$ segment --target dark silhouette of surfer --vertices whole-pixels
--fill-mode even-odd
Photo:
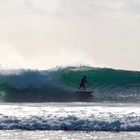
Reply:
[[[79,90],[82,88],[83,88],[85,92],[85,84],[88,83],[87,78],[87,77],[88,76],[84,75],[80,83]]]

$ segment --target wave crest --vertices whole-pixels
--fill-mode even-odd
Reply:
[[[131,71],[117,70],[105,68],[96,68],[83,66],[81,67],[73,67],[61,68],[45,71],[24,70],[20,70],[17,72],[12,72],[8,74],[0,73],[0,95],[6,99],[11,101],[17,97],[17,101],[20,101],[22,98],[25,101],[29,99],[30,100],[58,101],[79,101],[83,100],[79,95],[75,94],[75,92],[83,75],[87,75],[89,81],[87,87],[90,90],[94,90],[94,95],[93,93],[94,98],[91,97],[84,101],[113,101],[126,100],[135,101],[140,99],[140,94],[139,96],[140,88],[140,72],[135,71]]]

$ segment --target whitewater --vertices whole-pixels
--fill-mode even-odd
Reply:
[[[84,66],[79,67],[72,67],[58,68],[44,71],[34,70],[0,70],[0,135],[0,139],[43,139],[52,139],[56,140],[67,139],[74,139],[79,140],[94,139],[98,140],[107,139],[113,140],[130,139],[139,139],[140,123],[140,72],[136,71],[132,71],[118,70],[106,68],[96,68]],[[88,80],[87,89],[94,92],[90,95],[76,93],[80,81],[83,75],[87,75]]]
[[[69,139],[81,140],[92,139],[100,140],[104,139],[115,140],[119,140],[126,139],[124,140],[133,139],[139,139],[140,133],[139,135],[140,127],[140,115],[139,104],[110,103],[93,103],[81,102],[59,103],[53,102],[55,103],[1,103],[0,106],[0,139],[13,139],[17,140],[22,139],[26,140],[40,139],[45,140],[43,139],[59,140],[64,139],[71,140]]]

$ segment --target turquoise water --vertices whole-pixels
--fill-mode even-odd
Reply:
[[[131,71],[117,70],[105,68],[97,68],[82,66],[84,67],[75,67],[59,68],[47,71],[29,70],[4,71],[1,71],[0,78],[0,97],[1,101],[8,102],[49,102],[55,102],[53,101],[60,102],[69,102],[73,101],[80,102],[78,101],[89,102],[129,102],[133,102],[135,103],[140,101],[140,72],[135,71]],[[87,75],[88,83],[85,87],[89,90],[93,90],[95,92],[89,96],[80,94],[76,94],[81,78],[82,80],[83,75]]]

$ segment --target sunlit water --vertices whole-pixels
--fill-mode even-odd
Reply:
[[[118,133],[108,132],[92,132],[72,131],[38,131],[28,131],[12,130],[13,131],[9,130],[11,131],[0,131],[0,140],[139,140],[140,138],[140,133],[138,132],[122,132]]]
[[[71,139],[82,140],[87,140],[91,139],[100,140],[104,139],[111,140],[116,140],[127,139],[125,140],[133,139],[137,140],[140,136],[139,132],[140,130],[140,113],[139,104],[115,103],[84,103],[75,102],[71,103],[0,103],[0,139],[10,140],[11,139],[16,140],[21,139],[33,140],[37,139],[44,140],[48,139],[53,140],[67,140]]]

